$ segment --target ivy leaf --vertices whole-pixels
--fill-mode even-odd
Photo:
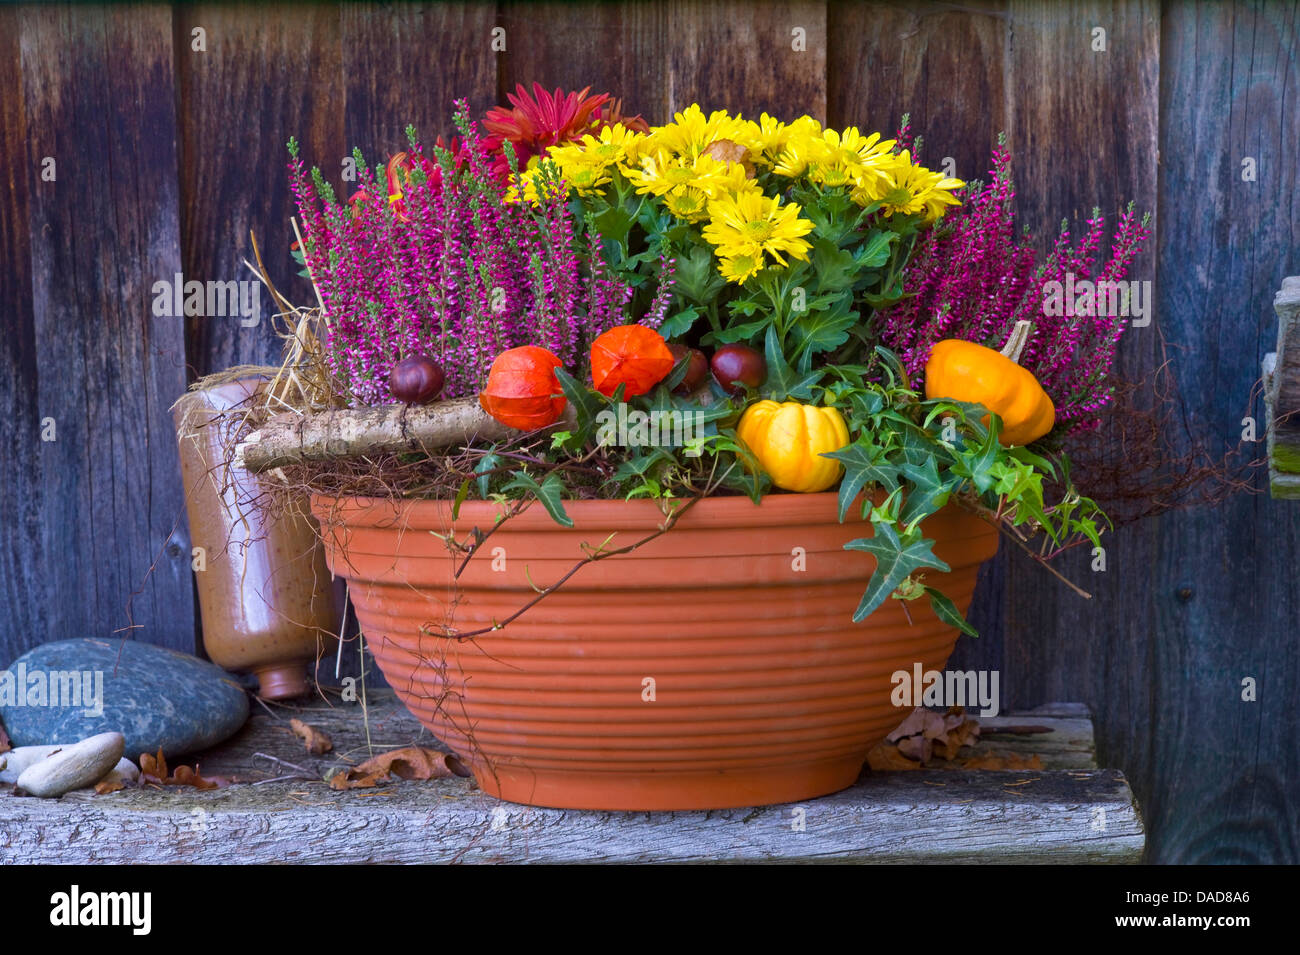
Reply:
[[[566,527],[573,527],[573,521],[564,510],[561,496],[564,489],[562,481],[554,471],[548,474],[540,484],[530,475],[525,472],[515,472],[515,478],[504,487],[505,491],[520,490],[530,492],[535,495],[555,522]]]
[[[891,351],[883,346],[875,345],[874,351],[884,363],[890,377],[889,386],[908,388],[910,387],[906,371],[899,358]]]
[[[961,454],[952,469],[955,473],[968,477],[981,494],[987,491],[994,485],[996,478],[993,472],[993,466],[1002,448],[998,439],[1000,423],[996,417],[991,417],[988,431],[982,444],[974,451]]]
[[[946,503],[949,497],[954,481],[941,479],[938,471],[935,459],[932,455],[920,466],[907,461],[899,470],[912,486],[906,490],[900,521],[903,525],[909,525],[934,513]]]
[[[870,484],[878,485],[892,491],[899,487],[898,467],[888,460],[882,448],[873,444],[868,437],[862,436],[857,441],[838,451],[823,455],[839,461],[846,467],[839,491],[839,520],[843,522],[852,504],[864,487]]]
[[[950,598],[934,588],[927,586],[923,589],[930,599],[931,607],[937,617],[945,624],[958,628],[964,633],[976,638],[980,635],[975,629],[965,618]]]
[[[845,550],[857,550],[869,553],[876,559],[876,568],[869,581],[860,603],[853,616],[854,622],[859,622],[871,614],[915,571],[927,567],[947,572],[951,568],[932,553],[933,541],[921,536],[919,529],[908,532],[901,540],[892,524],[885,522],[873,523],[875,529],[873,538],[859,538],[844,544]]]

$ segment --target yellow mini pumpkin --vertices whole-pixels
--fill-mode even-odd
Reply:
[[[848,427],[838,409],[791,402],[778,403],[771,400],[762,400],[748,407],[737,424],[737,436],[753,453],[778,488],[800,492],[816,492],[825,490],[839,480],[843,469],[840,462],[819,455],[840,450],[849,443]]]
[[[928,398],[940,397],[981,404],[1001,417],[1003,424],[999,439],[1003,445],[1026,445],[1052,430],[1055,419],[1054,405],[1033,374],[1015,361],[1027,339],[1030,323],[1020,322],[1002,352],[972,342],[955,339],[942,340],[933,347],[925,369],[925,390]]]

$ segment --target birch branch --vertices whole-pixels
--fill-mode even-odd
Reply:
[[[306,415],[291,413],[275,416],[235,447],[234,465],[257,473],[289,465],[340,460],[388,453],[425,452],[482,441],[493,442],[519,437],[522,433],[495,420],[481,409],[476,396],[420,406],[397,404],[373,407],[341,409]],[[554,427],[564,428],[572,423],[572,408]]]

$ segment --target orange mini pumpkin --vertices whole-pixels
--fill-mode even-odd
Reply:
[[[1029,321],[1018,321],[1007,344],[1001,352],[972,342],[954,339],[942,340],[934,345],[925,368],[925,389],[928,398],[942,397],[981,404],[1001,417],[1003,426],[998,438],[1002,445],[1026,445],[1048,433],[1054,425],[1055,415],[1053,403],[1033,374],[1017,363],[1031,329]]]
[[[563,414],[566,404],[555,370],[561,363],[559,358],[547,350],[537,346],[521,346],[501,353],[494,361],[485,387],[478,397],[484,411],[501,423],[520,430],[531,431],[555,423]]]
[[[674,359],[663,337],[656,331],[645,326],[632,324],[615,327],[601,334],[593,343],[591,349],[592,380],[597,391],[606,396],[612,396],[620,384],[625,385],[624,395],[628,397],[646,394],[670,373],[674,365]]]

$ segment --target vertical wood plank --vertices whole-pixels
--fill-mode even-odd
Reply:
[[[194,619],[188,544],[182,531],[173,534],[183,507],[174,434],[167,408],[185,384],[183,327],[178,320],[153,315],[151,285],[180,268],[170,8],[153,5],[133,8],[25,8],[21,14],[22,93],[28,126],[27,167],[32,170],[29,221],[38,410],[55,421],[58,440],[41,443],[29,480],[40,482],[41,544],[39,565],[27,570],[43,577],[47,595],[37,617],[26,621],[28,644],[81,636],[106,636],[127,624],[126,609],[132,592],[141,587],[156,556],[159,561],[131,605],[136,639],[193,651]],[[35,173],[45,155],[56,160],[57,181],[37,185]]]
[[[831,1],[828,11],[828,121],[835,126],[854,126],[888,136],[896,131],[902,115],[909,112],[913,128],[924,137],[922,161],[933,168],[941,168],[945,157],[953,158],[953,174],[961,178],[984,178],[998,133],[1008,129],[1005,84],[1009,35],[1007,5],[999,0],[957,6],[932,0],[920,3]]]
[[[1295,251],[1300,245],[1300,170],[1296,150],[1300,136],[1300,4],[1293,3],[1169,4],[1163,14],[1161,77],[1161,294],[1158,318],[1176,350],[1175,365],[1194,431],[1219,449],[1237,445],[1246,413],[1262,421],[1262,404],[1249,401],[1263,354],[1276,343],[1276,320],[1270,304],[1283,276],[1300,271]],[[1295,863],[1300,857],[1300,809],[1290,794],[1300,776],[1300,744],[1292,730],[1297,719],[1296,688],[1300,683],[1295,644],[1300,608],[1300,512],[1293,503],[1242,494],[1214,507],[1159,518],[1160,547],[1149,580],[1155,599],[1150,623],[1156,635],[1150,690],[1157,705],[1159,741],[1144,809],[1152,825],[1151,859],[1171,863]],[[1244,678],[1257,680],[1257,702],[1242,701]],[[1255,161],[1255,181],[1243,179],[1245,159]]]
[[[697,101],[705,111],[723,108],[756,121],[764,110],[784,120],[806,113],[825,123],[827,107],[827,20],[825,3],[805,0],[784,3],[731,1],[672,0],[668,3],[669,75],[669,111],[679,110]]]
[[[1159,45],[1159,9],[1154,0],[1130,3],[1081,0],[1057,4],[1026,0],[1009,0],[1011,44],[1007,90],[1013,174],[1017,183],[1017,215],[1045,251],[1054,241],[1063,218],[1070,219],[1072,231],[1098,206],[1113,224],[1121,207],[1131,199],[1154,212],[1157,197]],[[1150,582],[1158,545],[1154,525],[1144,523],[1105,537],[1107,571],[1092,572],[1092,557],[1084,547],[1063,556],[1056,569],[1093,594],[1089,601],[1078,597],[1019,552],[1009,553],[1006,571],[1006,686],[1012,689],[1005,704],[1021,707],[1062,699],[1079,700],[1093,707],[1101,762],[1129,773],[1142,806],[1153,794],[1150,767],[1159,744],[1150,731],[1162,716],[1150,692],[1152,660],[1156,650],[1150,624],[1155,598]],[[1117,369],[1122,376],[1144,377],[1154,366],[1156,325],[1128,330],[1121,343]],[[1131,266],[1129,278],[1155,282],[1154,253],[1149,249]],[[1092,48],[1101,37],[1094,30],[1104,30],[1105,50]]]
[[[0,8],[0,88],[10,92],[0,98],[0,157],[4,157],[0,200],[0,309],[6,317],[4,336],[0,336],[0,445],[6,450],[0,457],[0,525],[6,529],[0,539],[0,600],[7,609],[0,619],[0,667],[6,664],[40,638],[32,633],[46,612],[49,592],[45,575],[41,523],[43,495],[40,421],[42,414],[37,400],[38,358],[34,328],[29,220],[30,192],[40,186],[40,169],[27,162],[29,134],[22,79],[20,38],[21,14],[17,7]]]
[[[531,90],[534,81],[549,89],[578,90],[590,86],[593,93],[606,92],[622,100],[625,111],[642,115],[652,125],[669,121],[670,66],[667,55],[667,8],[663,3],[640,0],[616,4],[601,2],[521,2],[501,2],[498,21],[506,31],[507,51],[501,56],[498,101],[505,104],[505,95],[521,84]]]
[[[289,255],[294,209],[286,171],[288,138],[297,137],[307,165],[319,165],[327,177],[337,182],[346,153],[339,7],[298,3],[258,7],[219,3],[178,6],[175,11],[175,42],[181,136],[180,184],[182,201],[183,257],[185,278],[203,281],[245,280],[254,277],[240,262],[252,256],[248,233],[254,229],[267,266],[281,291],[299,303],[311,302],[312,291]],[[197,376],[242,363],[279,363],[280,344],[272,324],[270,296],[262,294],[262,322],[246,329],[235,316],[192,317],[188,320],[193,371]],[[204,31],[206,51],[195,50],[195,29]]]
[[[454,99],[465,98],[476,116],[497,102],[497,54],[492,49],[492,29],[498,22],[494,3],[472,2],[398,5],[350,4],[341,8],[342,57],[346,95],[346,145],[360,147],[367,161],[373,164],[406,147],[405,127],[410,123],[425,142],[454,134],[452,115]],[[336,167],[325,172],[332,179],[338,176]],[[522,30],[517,42],[526,42]]]

